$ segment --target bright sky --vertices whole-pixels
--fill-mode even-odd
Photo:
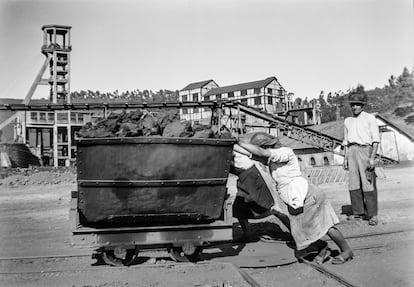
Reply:
[[[72,25],[71,40],[72,45],[71,62],[71,91],[82,90],[98,90],[102,92],[150,89],[154,91],[161,89],[178,90],[192,82],[213,79],[221,86],[253,81],[275,76],[286,90],[300,97],[316,98],[320,91],[345,91],[361,83],[368,89],[384,86],[391,75],[400,75],[404,67],[412,69],[414,61],[414,39],[413,0],[164,0],[82,0],[0,0],[0,98],[24,98],[37,74],[45,58],[40,51],[42,40],[41,26],[47,24]],[[48,88],[37,89],[35,97],[48,97]]]

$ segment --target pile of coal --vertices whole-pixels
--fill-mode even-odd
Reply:
[[[137,110],[133,111],[109,114],[106,118],[101,118],[93,122],[86,123],[76,135],[82,138],[97,138],[120,137],[160,136],[165,137],[182,137],[205,138],[231,138],[232,136],[228,130],[224,130],[219,131],[215,128],[208,125],[194,124],[193,126],[190,121],[180,120],[178,114],[177,110],[163,110],[154,112],[150,112],[145,110]]]

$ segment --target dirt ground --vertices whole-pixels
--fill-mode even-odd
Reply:
[[[169,258],[167,253],[159,250],[143,254],[140,264],[128,267],[110,267],[106,265],[94,265],[95,260],[90,257],[92,249],[75,249],[70,246],[71,228],[68,215],[71,190],[76,190],[76,177],[72,170],[49,170],[47,171],[21,171],[0,180],[0,286],[184,286],[252,286],[242,276],[244,271],[261,286],[343,286],[306,265],[297,263],[293,255],[293,251],[285,241],[258,241],[245,244],[226,244],[203,250],[202,262],[174,264]],[[414,166],[411,162],[384,168],[385,177],[379,179],[379,204],[380,224],[375,227],[369,226],[366,221],[350,222],[346,221],[346,214],[349,210],[349,197],[346,183],[325,184],[320,186],[327,194],[341,220],[338,227],[344,233],[355,252],[354,260],[340,266],[324,263],[327,269],[347,279],[357,286],[414,286],[414,276],[412,272],[414,265]],[[275,226],[282,236],[286,231],[277,219],[269,218],[250,222],[256,235],[275,234]],[[234,179],[229,180],[230,192],[234,191]],[[336,249],[332,242],[328,241],[331,248]],[[58,256],[58,258],[43,258],[46,256]],[[359,237],[368,234],[372,235],[367,237]]]

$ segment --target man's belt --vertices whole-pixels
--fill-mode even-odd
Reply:
[[[350,142],[347,146],[349,147],[355,145],[355,146],[364,147],[371,146],[367,144],[361,144],[353,142],[351,144]]]

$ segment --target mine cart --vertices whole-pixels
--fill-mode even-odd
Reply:
[[[73,223],[72,242],[73,247],[93,247],[106,263],[113,265],[127,265],[133,263],[140,249],[166,248],[175,261],[194,261],[204,246],[217,242],[232,240],[232,223],[231,208],[226,187],[234,141],[230,139],[206,139],[151,137],[135,137],[133,138],[99,138],[77,139],[77,180],[78,190],[72,192],[71,205],[71,218]]]

